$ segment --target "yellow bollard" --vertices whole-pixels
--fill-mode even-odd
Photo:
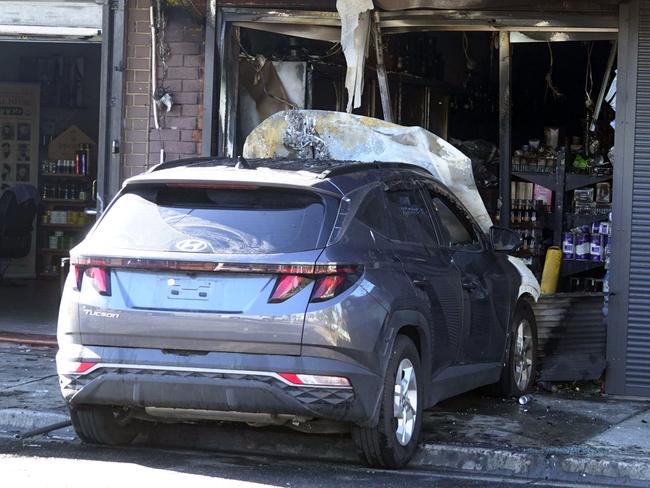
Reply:
[[[543,295],[556,293],[557,289],[562,259],[562,250],[558,247],[551,247],[547,250],[541,283],[541,294]]]

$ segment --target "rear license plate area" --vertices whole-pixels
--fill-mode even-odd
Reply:
[[[199,280],[188,278],[174,278],[167,280],[167,298],[170,300],[179,300],[184,301],[188,300],[195,301],[209,301],[211,296],[215,293],[216,283],[206,280]]]

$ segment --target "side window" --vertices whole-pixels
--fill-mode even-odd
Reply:
[[[383,235],[387,236],[388,232],[386,223],[384,201],[382,191],[378,188],[372,190],[366,195],[357,212],[356,218],[373,230]]]
[[[437,245],[437,241],[434,229],[424,201],[420,193],[416,190],[396,190],[387,192],[388,212],[390,218],[392,229],[391,237],[397,240],[427,246]]]
[[[449,247],[467,247],[476,248],[480,247],[480,241],[470,222],[462,215],[462,211],[450,202],[439,197],[440,196],[432,195],[432,205],[442,227],[446,235],[442,237],[446,241],[445,244]]]

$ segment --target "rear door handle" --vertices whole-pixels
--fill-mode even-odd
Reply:
[[[475,290],[479,285],[478,283],[473,281],[468,281],[470,282],[462,282],[462,287],[467,290],[472,291],[470,290]]]
[[[416,279],[412,281],[413,285],[414,285],[417,287],[422,288],[427,286],[427,281],[425,280]]]

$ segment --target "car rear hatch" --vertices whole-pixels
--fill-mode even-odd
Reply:
[[[80,330],[84,344],[126,347],[141,347],[189,351],[216,351],[299,355],[305,312],[317,281],[315,263],[327,240],[337,208],[337,199],[310,191],[229,184],[156,184],[131,188],[114,203],[85,241],[72,251],[72,259],[79,296]]]

